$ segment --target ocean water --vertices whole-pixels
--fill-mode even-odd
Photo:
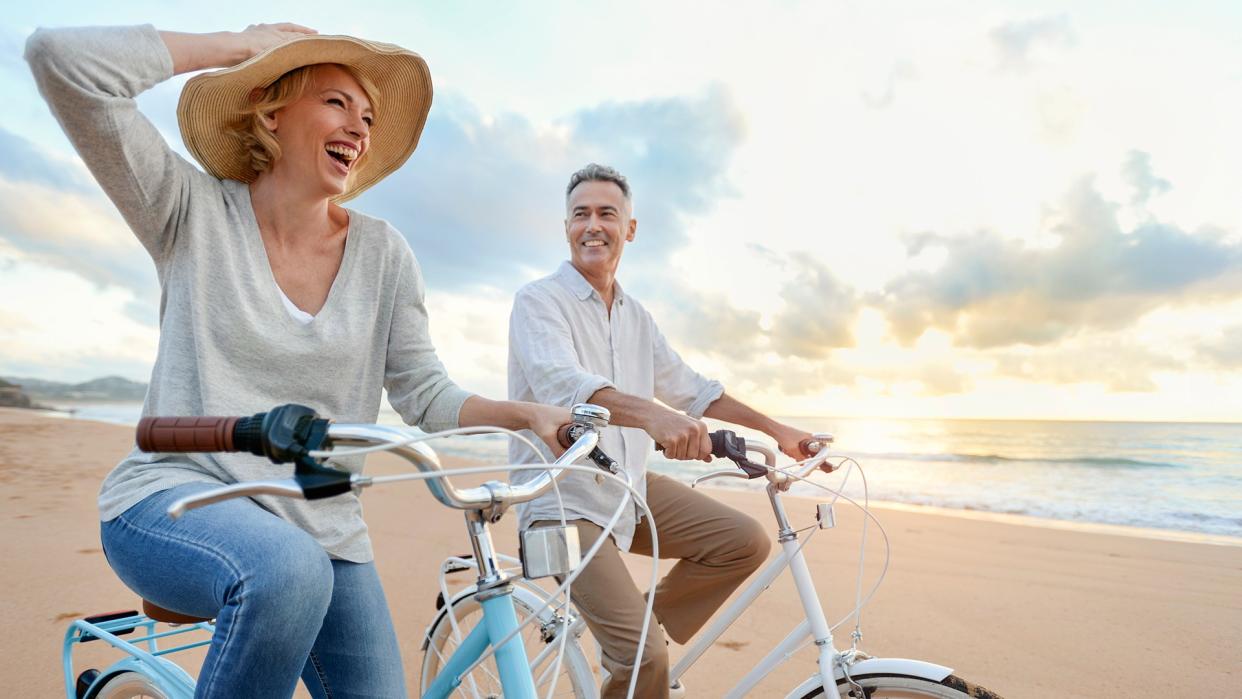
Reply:
[[[987,512],[1014,514],[1079,523],[1109,524],[1242,537],[1242,424],[874,419],[793,417],[784,420],[809,431],[828,431],[836,437],[834,453],[854,458],[865,471],[872,500]],[[506,438],[492,436],[442,440],[433,445],[443,453],[498,464],[506,459]],[[134,402],[63,405],[74,417],[135,425],[142,407]],[[725,466],[721,463],[673,462],[654,455],[650,462],[653,469],[687,479]],[[843,490],[852,497],[862,497],[861,477],[844,469],[834,474],[816,476],[817,481]],[[722,487],[759,488],[760,483],[728,479],[713,481]],[[793,493],[823,498],[823,491],[799,483]],[[401,425],[397,415],[385,406],[378,421]],[[762,439],[763,435],[737,430],[748,437]]]

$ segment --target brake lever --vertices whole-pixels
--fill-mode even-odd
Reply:
[[[282,480],[241,482],[180,498],[169,506],[167,513],[174,520],[179,518],[189,510],[194,509],[239,497],[262,494],[296,498],[303,498],[304,494],[302,486],[293,479]]]
[[[721,478],[726,477],[730,478],[749,479],[748,475],[733,469],[721,470],[700,476],[694,479],[691,484],[692,489],[703,482],[717,478]]]
[[[597,446],[590,452],[589,457],[595,464],[601,468],[609,471],[614,474],[620,473],[620,467],[618,463],[604,452]]]
[[[734,462],[746,475],[747,479],[752,479],[765,476],[769,472],[767,466],[754,463],[748,460],[745,439],[738,436],[730,430],[718,430],[710,434],[713,456],[726,458]]]
[[[614,474],[620,474],[621,468],[619,464],[605,453],[598,445],[587,455],[598,467]],[[584,434],[588,427],[580,423],[576,423],[568,426],[564,436],[571,444]]]

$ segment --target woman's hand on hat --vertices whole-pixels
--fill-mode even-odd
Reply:
[[[290,23],[251,25],[241,32],[218,32],[203,34],[161,31],[160,35],[172,59],[174,75],[211,68],[221,68],[234,66],[272,47],[302,36],[318,34],[316,30]]]
[[[317,30],[292,23],[277,23],[275,24],[255,24],[249,26],[239,34],[247,50],[247,59],[268,49],[301,36],[318,34]]]

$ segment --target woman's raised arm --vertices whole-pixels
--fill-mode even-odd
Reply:
[[[266,48],[315,31],[293,24],[255,25],[237,33],[197,34],[159,32],[150,26],[38,29],[27,41],[25,55],[43,97],[87,167],[161,270],[170,256],[186,201],[192,190],[219,186],[215,179],[192,166],[170,149],[157,129],[138,111],[134,97],[175,74],[201,68],[233,65]]]
[[[316,34],[316,30],[292,23],[250,25],[241,32],[220,32],[201,34],[162,31],[158,32],[172,58],[174,75],[206,69],[231,67],[248,59],[266,49],[303,35]]]

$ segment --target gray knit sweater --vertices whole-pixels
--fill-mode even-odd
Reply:
[[[143,415],[249,415],[288,401],[309,405],[325,416],[344,422],[375,422],[384,387],[395,410],[409,423],[433,431],[457,426],[460,407],[469,395],[450,381],[430,342],[421,273],[407,242],[389,223],[351,211],[344,257],[325,304],[313,321],[301,326],[285,311],[271,271],[245,183],[212,178],[174,153],[136,106],[133,97],[172,75],[172,60],[157,31],[147,27],[40,30],[29,38],[25,53],[41,92],[78,152],[155,262],[161,287],[160,341]],[[98,499],[102,520],[109,521],[152,493],[190,482],[232,482],[288,476],[292,467],[241,454],[146,454],[133,450],[105,479]],[[351,494],[312,502],[267,497],[257,498],[261,505],[312,534],[334,558],[363,562],[373,557],[358,498]],[[360,471],[362,462],[340,464]]]

